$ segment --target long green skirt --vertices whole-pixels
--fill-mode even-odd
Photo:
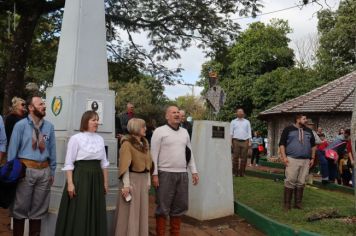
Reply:
[[[107,227],[106,206],[104,190],[104,184],[103,173],[100,165],[100,161],[94,160],[87,161],[81,161],[75,162],[75,167],[73,173],[73,181],[75,188],[76,196],[70,200],[67,190],[67,183],[65,186],[62,197],[59,210],[56,227],[56,236],[77,236],[81,235],[86,236],[107,236]]]

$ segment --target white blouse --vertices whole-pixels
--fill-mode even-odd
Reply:
[[[101,168],[107,168],[109,165],[106,155],[104,141],[102,137],[96,133],[88,132],[82,132],[77,134],[76,134],[71,137],[68,143],[64,166],[62,169],[63,171],[74,170],[74,161],[87,160],[101,160]]]

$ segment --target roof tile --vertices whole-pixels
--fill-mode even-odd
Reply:
[[[305,94],[293,99],[287,101],[271,108],[260,113],[260,116],[266,116],[274,114],[285,113],[308,112],[316,112],[320,113],[327,112],[352,112],[354,102],[356,82],[356,71],[353,72],[313,90]]]

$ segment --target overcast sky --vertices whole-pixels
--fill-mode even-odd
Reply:
[[[293,31],[289,36],[291,40],[290,47],[295,48],[295,42],[302,40],[310,36],[315,36],[317,33],[317,18],[316,14],[321,8],[321,6],[315,3],[308,4],[308,5],[301,8],[297,7],[280,11],[279,10],[292,7],[300,4],[300,1],[296,0],[263,0],[264,9],[263,7],[261,14],[267,14],[253,18],[239,19],[238,22],[243,30],[247,28],[249,23],[260,21],[267,23],[273,18],[288,20],[289,24]],[[170,67],[173,68],[180,64],[184,70],[182,73],[182,79],[188,83],[194,84],[199,78],[201,66],[207,60],[201,50],[195,47],[191,47],[185,51],[181,51],[181,59],[176,61],[171,61],[166,64]],[[166,86],[165,94],[170,98],[173,99],[179,96],[190,94],[192,93],[192,87],[181,85],[176,85],[174,86]],[[330,8],[334,10],[338,8],[339,0],[320,0],[324,8]],[[147,46],[147,41],[143,33],[135,37],[136,41],[144,46]],[[194,91],[195,95],[199,95],[202,89],[195,86]],[[278,11],[280,12],[271,13],[271,12]]]

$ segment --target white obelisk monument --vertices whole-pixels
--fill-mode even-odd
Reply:
[[[110,162],[109,173],[109,192],[107,196],[107,204],[109,235],[112,235],[112,220],[116,205],[117,191],[117,141],[115,137],[114,117],[115,113],[115,93],[109,90],[108,79],[104,0],[71,0],[65,2],[64,14],[61,33],[53,86],[47,89],[46,93],[47,119],[54,124],[56,133],[57,155],[57,167],[54,184],[51,191],[50,213],[42,225],[42,235],[51,236],[54,232],[58,209],[65,183],[65,174],[62,170],[68,141],[71,136],[79,131],[81,115],[87,110],[96,110],[101,118],[98,133],[104,138],[107,152],[107,157]]]

